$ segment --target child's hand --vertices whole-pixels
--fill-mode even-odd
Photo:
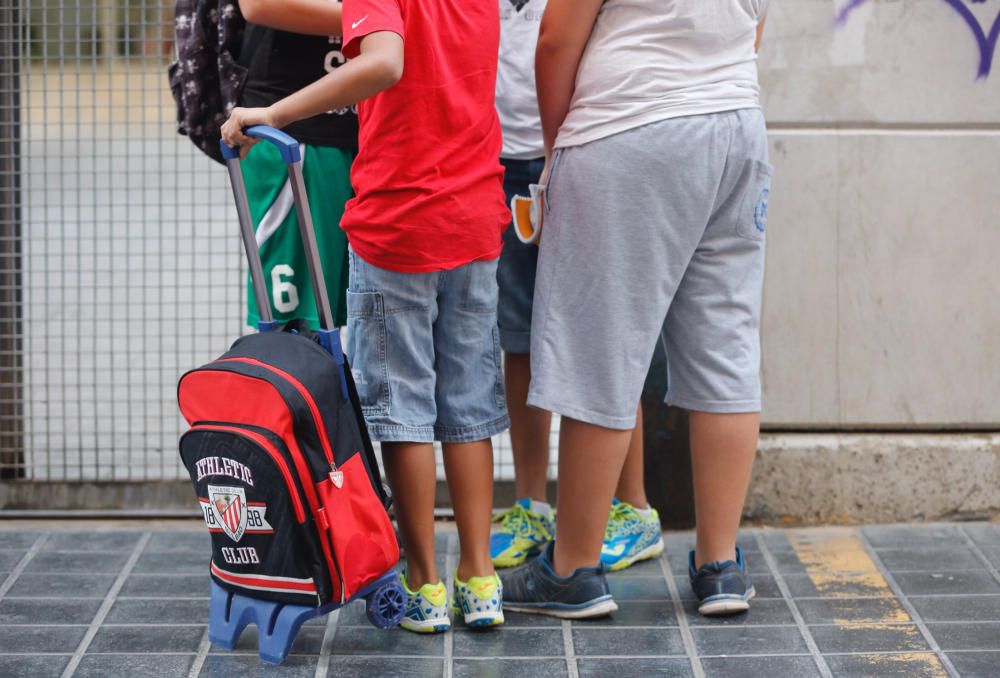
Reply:
[[[241,157],[245,158],[250,147],[259,140],[246,136],[242,131],[247,127],[260,124],[274,127],[274,121],[270,108],[246,108],[236,107],[229,118],[223,125],[221,129],[222,138],[228,145],[241,147]]]
[[[542,186],[547,186],[549,179],[551,171],[551,155],[546,155],[545,162],[543,169],[537,183]]]

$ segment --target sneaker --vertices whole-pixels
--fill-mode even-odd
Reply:
[[[406,611],[400,625],[404,629],[418,633],[435,633],[447,631],[451,624],[448,612],[446,588],[442,582],[434,584],[425,584],[416,591],[412,591],[407,584],[405,577],[405,573],[401,573],[400,580],[407,595],[407,604]]]
[[[456,572],[454,583],[452,609],[455,614],[462,613],[466,625],[473,627],[483,627],[500,625],[504,623],[502,591],[502,585],[499,577],[495,574],[489,576],[471,577],[468,582],[464,582],[459,579]]]
[[[748,610],[750,601],[755,595],[755,590],[741,550],[736,546],[736,560],[718,561],[704,564],[695,570],[695,551],[689,552],[689,575],[692,588],[699,602],[698,613],[708,616],[733,614]]]
[[[522,564],[530,557],[537,555],[546,544],[552,540],[555,527],[554,515],[550,511],[547,515],[532,510],[532,501],[526,498],[519,501],[510,508],[494,518],[494,522],[500,522],[500,527],[490,538],[490,552],[493,565],[498,568],[511,567]]]
[[[630,504],[614,499],[612,504],[601,554],[601,562],[611,571],[618,571],[626,568],[639,561],[659,556],[664,549],[658,512],[651,507],[647,517]]]
[[[527,564],[501,576],[503,584],[503,604],[507,610],[526,613],[540,614],[569,619],[579,619],[605,616],[619,609],[610,594],[603,567],[579,568],[569,577],[564,578],[557,575],[552,568],[551,562],[554,544],[550,543],[543,553]]]

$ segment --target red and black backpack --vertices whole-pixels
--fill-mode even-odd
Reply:
[[[184,374],[178,385],[180,409],[192,428],[181,437],[180,453],[192,480],[213,544],[211,578],[227,590],[277,602],[314,606],[345,602],[396,564],[400,553],[387,510],[389,500],[363,420],[351,373],[342,355],[333,358],[309,331],[292,329],[243,336],[220,358]]]

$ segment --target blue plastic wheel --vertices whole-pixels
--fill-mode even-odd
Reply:
[[[381,629],[387,629],[397,626],[402,620],[405,613],[406,601],[406,596],[401,584],[396,580],[379,587],[366,598],[366,614],[372,625]]]

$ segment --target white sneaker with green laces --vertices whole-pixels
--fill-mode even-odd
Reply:
[[[405,573],[400,573],[400,580],[407,595],[407,608],[403,619],[400,624],[402,628],[412,632],[421,633],[437,633],[447,631],[450,627],[451,623],[448,611],[446,586],[440,581],[435,584],[424,584],[416,591],[411,590],[406,582]]]
[[[454,582],[452,609],[457,614],[462,613],[466,626],[477,627],[496,626],[504,623],[502,592],[502,583],[496,574],[489,576],[471,577],[468,582],[461,581],[456,574]]]
[[[658,512],[653,508],[641,511],[630,504],[614,499],[611,507],[601,554],[601,561],[611,572],[624,569],[639,561],[659,556],[664,549]]]

